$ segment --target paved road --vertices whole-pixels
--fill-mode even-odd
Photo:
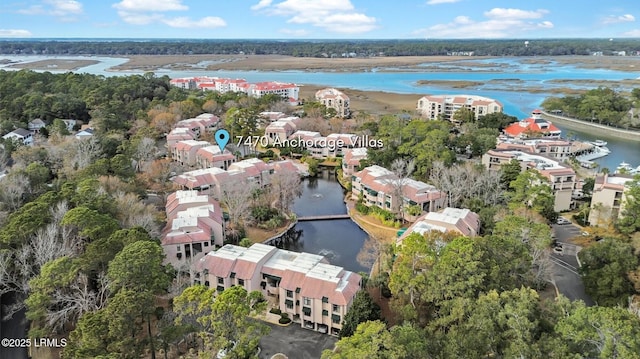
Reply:
[[[586,294],[582,280],[578,271],[579,265],[576,256],[581,248],[572,243],[571,239],[581,235],[582,229],[572,224],[564,225],[551,225],[558,243],[562,245],[562,251],[559,253],[552,250],[551,259],[554,264],[552,278],[554,280],[559,292],[571,300],[582,300],[587,305],[591,306],[595,304],[591,298]]]
[[[272,324],[268,324],[271,328],[270,334],[262,338],[260,342],[261,351],[260,358],[268,359],[277,353],[282,353],[293,359],[320,359],[323,349],[332,349],[337,341],[337,338],[329,335],[301,328],[299,324],[293,323],[286,327],[282,327]]]

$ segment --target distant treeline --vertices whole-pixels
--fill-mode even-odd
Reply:
[[[274,54],[304,57],[353,56],[365,57],[372,56],[424,56],[447,55],[499,56],[537,56],[590,55],[596,53],[607,55],[619,55],[622,51],[626,55],[634,55],[640,53],[640,39],[582,39],[494,40],[304,40],[154,40],[95,40],[63,39],[39,40],[12,40],[0,41],[0,54],[23,55],[31,54],[42,55],[178,55],[201,54]]]

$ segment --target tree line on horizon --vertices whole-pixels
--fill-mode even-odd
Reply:
[[[151,39],[147,40],[111,39],[89,41],[77,39],[21,39],[0,41],[0,54],[15,55],[182,55],[209,54],[284,55],[300,57],[326,57],[334,55],[353,54],[360,57],[383,56],[429,56],[448,55],[460,53],[473,53],[473,56],[541,56],[590,55],[600,52],[604,55],[615,55],[624,50],[628,55],[638,52],[639,39],[520,39],[499,40],[491,39],[473,39],[429,40],[423,39],[401,40],[256,40],[234,39],[230,40],[212,39]]]

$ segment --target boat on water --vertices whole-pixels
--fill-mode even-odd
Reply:
[[[590,142],[594,145],[598,147],[603,147],[607,146],[608,143],[606,141],[600,140],[595,140],[597,141]]]
[[[618,174],[629,174],[633,175],[638,174],[640,173],[640,166],[633,168],[630,164],[623,161],[616,169],[615,173]]]

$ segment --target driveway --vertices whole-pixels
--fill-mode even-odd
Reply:
[[[586,294],[583,282],[578,270],[579,265],[576,256],[580,248],[572,243],[571,239],[581,235],[582,230],[578,227],[572,224],[560,225],[554,224],[552,227],[558,243],[562,245],[563,249],[561,253],[551,251],[551,259],[554,265],[553,270],[552,277],[560,293],[572,300],[580,300],[584,301],[586,305],[590,306],[594,305],[593,300]]]
[[[293,323],[286,327],[281,327],[273,324],[265,323],[271,327],[271,331],[269,335],[263,337],[260,342],[261,351],[260,356],[261,359],[269,359],[273,355],[277,353],[282,353],[286,355],[291,359],[320,359],[323,350],[333,348],[338,339],[332,336],[308,330],[301,328],[299,324]]]

